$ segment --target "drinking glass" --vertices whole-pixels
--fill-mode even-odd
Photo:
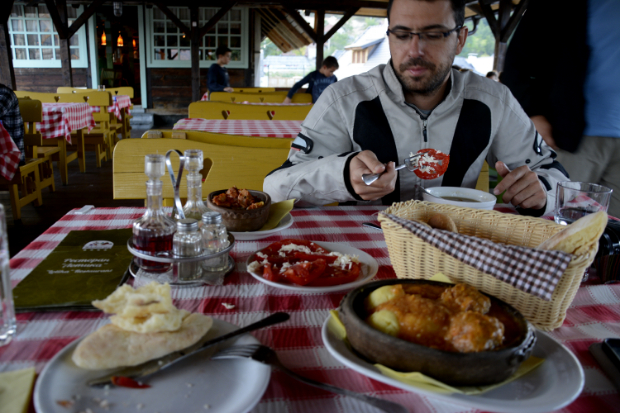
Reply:
[[[567,225],[586,215],[600,211],[607,211],[611,200],[612,189],[596,184],[591,183],[564,181],[557,184],[555,213],[554,218],[557,224]]]
[[[0,296],[0,346],[8,344],[14,335],[16,330],[16,322],[10,277],[8,241],[8,236],[6,230],[4,208],[0,204]]]

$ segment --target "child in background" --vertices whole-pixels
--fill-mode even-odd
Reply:
[[[304,84],[309,84],[307,92],[312,94],[312,100],[314,104],[317,101],[322,92],[330,85],[336,82],[337,79],[334,73],[339,67],[337,59],[330,55],[329,57],[325,58],[320,69],[312,72],[295,84],[288,93],[283,103],[286,104],[290,104],[293,96]]]
[[[219,46],[216,50],[216,55],[217,61],[210,66],[208,73],[208,85],[209,94],[216,91],[233,92],[234,90],[229,84],[229,76],[225,66],[230,62],[231,56],[231,50],[225,46]]]

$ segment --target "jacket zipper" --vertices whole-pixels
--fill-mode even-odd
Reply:
[[[423,132],[424,142],[428,142],[427,131],[427,119],[423,119]]]

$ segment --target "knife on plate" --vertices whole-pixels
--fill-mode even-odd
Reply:
[[[108,374],[104,376],[87,381],[87,386],[102,386],[112,384],[112,377],[128,377],[134,379],[140,378],[151,375],[168,367],[179,361],[198,353],[216,344],[242,334],[266,327],[275,324],[283,322],[290,318],[289,313],[277,312],[257,322],[224,335],[208,340],[207,339],[208,333],[204,336],[195,344],[182,350],[176,351],[159,358],[151,360],[136,366],[126,367]]]

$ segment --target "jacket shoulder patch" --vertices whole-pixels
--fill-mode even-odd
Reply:
[[[312,150],[314,145],[313,140],[303,134],[299,133],[298,135],[292,143],[291,146],[292,149],[304,152],[304,153],[309,154]]]

